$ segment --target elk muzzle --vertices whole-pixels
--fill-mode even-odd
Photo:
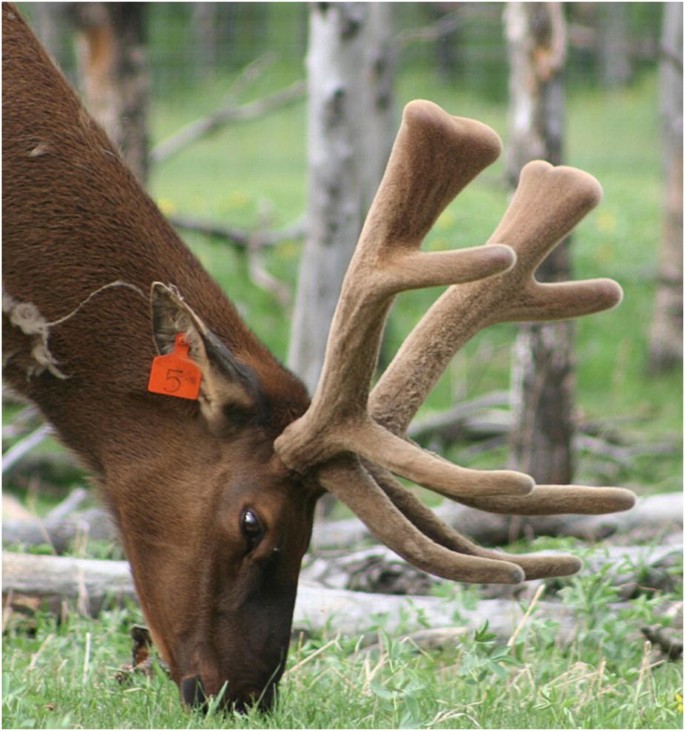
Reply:
[[[221,697],[221,708],[228,710],[233,710],[239,713],[247,713],[253,706],[264,712],[268,712],[271,708],[275,699],[277,680],[270,680],[264,688],[249,685],[242,688],[232,688],[228,680],[216,690],[208,682],[207,686],[201,675],[185,676],[180,682],[179,686],[181,697],[184,704],[192,708],[197,708],[203,711],[207,711],[212,697],[217,695]]]

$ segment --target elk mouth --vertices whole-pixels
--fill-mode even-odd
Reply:
[[[221,698],[220,705],[223,710],[232,711],[246,715],[253,707],[262,712],[267,712],[272,708],[276,693],[276,682],[271,681],[266,688],[248,687],[231,691],[227,684]],[[179,685],[182,700],[188,707],[207,712],[213,695],[207,691],[200,675],[183,677]]]

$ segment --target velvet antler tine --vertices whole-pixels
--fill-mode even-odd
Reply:
[[[525,165],[521,172],[517,188],[501,221],[490,238],[488,242],[508,242],[522,259],[519,271],[520,275],[526,278],[533,273],[548,254],[602,199],[602,188],[593,176],[581,170],[567,166],[554,166],[544,161],[536,160]]]
[[[343,431],[337,451],[349,451],[371,460],[390,471],[447,497],[457,500],[460,496],[523,495],[530,493],[534,486],[534,481],[529,476],[519,472],[504,470],[487,471],[468,469],[458,466],[391,433],[370,419],[362,424],[356,424],[352,429]]]
[[[500,138],[491,128],[475,120],[451,116],[430,101],[417,100],[406,105],[401,126],[375,200],[383,200],[382,208],[374,203],[365,223],[365,232],[379,248],[419,244],[427,234],[442,211],[465,186],[500,155],[502,147]]]
[[[501,151],[501,143],[497,135],[486,126],[472,120],[451,117],[431,102],[416,101],[407,105],[386,171],[367,217],[354,255],[343,283],[340,299],[332,325],[322,374],[314,399],[314,410],[326,409],[329,399],[336,398],[355,403],[359,413],[366,410],[369,383],[375,368],[384,323],[394,295],[406,289],[491,276],[513,267],[515,256],[508,247],[499,246],[489,253],[482,249],[443,252],[439,258],[418,251],[423,239],[447,204],[485,167],[495,160]],[[349,353],[356,353],[351,363]]]
[[[620,286],[612,280],[604,279],[549,284],[537,282],[533,274],[549,252],[601,200],[601,187],[591,175],[568,167],[554,167],[543,161],[536,161],[524,166],[517,190],[501,222],[491,237],[490,242],[506,242],[517,254],[516,266],[483,286],[479,282],[453,285],[434,305],[410,335],[370,395],[369,411],[373,418],[396,434],[403,434],[418,408],[454,354],[480,329],[495,322],[564,319],[598,312],[617,305],[623,296]],[[527,495],[455,497],[461,502],[483,510],[510,514],[599,513],[627,510],[635,503],[631,491],[614,488],[585,488],[577,486],[556,486],[547,490],[539,486]],[[394,397],[398,392],[407,395],[401,400]]]
[[[515,584],[524,580],[526,574],[518,565],[499,557],[495,559],[467,555],[448,549],[430,539],[403,515],[354,456],[344,455],[327,462],[317,473],[319,483],[352,509],[367,526],[374,536],[414,566],[443,578],[470,583],[498,583]]]
[[[596,515],[629,510],[635,505],[635,495],[630,490],[612,487],[593,487],[573,485],[537,485],[529,494],[521,496],[513,496],[497,495],[481,501],[479,497],[457,498],[465,505],[495,513],[532,516],[539,515],[574,514]]]
[[[511,322],[534,321],[547,321],[569,319],[589,315],[609,309],[619,304],[622,298],[622,290],[615,281],[608,279],[595,279],[580,281],[549,284],[531,281],[527,293],[527,297],[518,302],[511,302],[507,312],[507,320]]]
[[[483,548],[468,539],[436,517],[434,513],[413,493],[407,490],[395,480],[391,474],[373,465],[365,464],[375,481],[399,511],[427,537],[436,543],[452,551],[468,555],[495,560],[503,560],[517,565],[524,570],[526,579],[535,579],[571,575],[577,572],[581,567],[581,561],[576,557],[564,554],[547,555],[523,554],[512,555]]]

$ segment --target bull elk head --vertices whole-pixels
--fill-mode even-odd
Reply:
[[[301,560],[309,542],[316,500],[327,490],[349,505],[375,536],[413,564],[436,575],[457,581],[517,583],[525,579],[573,574],[581,566],[574,556],[511,555],[481,548],[440,522],[396,475],[478,509],[514,514],[601,513],[629,509],[635,496],[625,489],[535,485],[530,476],[512,471],[478,471],[457,466],[410,443],[405,434],[408,424],[455,352],[480,329],[495,322],[572,318],[617,305],[622,290],[610,280],[541,285],[534,273],[547,254],[601,198],[600,186],[589,174],[536,161],[524,168],[516,195],[487,245],[461,250],[422,254],[420,244],[444,208],[501,151],[498,136],[482,123],[451,116],[429,101],[415,101],[407,105],[392,154],[348,271],[330,333],[322,376],[311,403],[302,385],[253,336],[211,278],[178,239],[58,73],[14,8],[3,6],[3,271],[4,275],[3,326],[6,382],[37,404],[94,474],[116,519],[151,635],[187,703],[198,703],[225,688],[225,701],[240,708],[255,702],[269,708],[285,662]],[[407,289],[451,285],[411,333],[385,373],[371,390],[384,323],[395,295]],[[151,394],[147,381],[155,356],[179,358],[185,366],[165,371]],[[186,399],[169,397],[186,377],[192,383]]]

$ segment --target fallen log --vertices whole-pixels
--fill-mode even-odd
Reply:
[[[522,604],[539,597],[541,582],[527,584],[526,599],[482,599],[473,610],[457,602],[431,596],[401,596],[326,588],[303,578],[299,586],[293,622],[293,632],[325,632],[347,635],[361,635],[381,628],[389,632],[409,632],[426,628],[465,627],[470,630],[480,628],[487,620],[490,630],[501,639],[508,640],[522,621],[525,609]],[[50,607],[60,608],[64,600],[75,601],[79,612],[95,617],[106,602],[110,604],[136,600],[133,582],[127,562],[97,560],[3,552],[3,597],[5,606],[11,607],[14,596],[42,597]],[[559,637],[566,637],[573,627],[573,612],[558,602],[538,601],[534,616],[559,622]],[[616,562],[625,550],[615,546],[606,556],[599,552],[592,559],[598,567],[604,561]],[[665,550],[647,549],[662,559]],[[682,552],[682,547],[670,546],[670,552]]]
[[[430,627],[435,629],[457,627],[472,631],[482,627],[487,621],[489,629],[501,640],[508,641],[521,621],[525,611],[517,601],[498,599],[488,599],[479,601],[475,609],[467,609],[443,598],[424,596],[405,597],[392,595],[356,592],[339,589],[324,589],[316,585],[301,584],[298,590],[294,619],[294,630],[315,631],[346,635],[364,635],[380,629],[390,633],[407,633]],[[560,625],[559,637],[569,637],[573,624],[573,612],[557,602],[538,602],[536,617],[558,621]]]
[[[48,544],[57,555],[63,553],[71,547],[77,539],[84,538],[99,540],[118,541],[118,536],[116,528],[107,511],[97,507],[63,516],[48,517],[44,519],[22,520],[4,518],[2,522],[2,537],[3,545],[17,545],[27,547]]]
[[[433,511],[438,517],[459,532],[464,533],[477,542],[487,545],[503,545],[510,543],[512,531],[511,521],[518,520],[524,530],[526,525],[534,525],[534,529],[525,535],[541,536],[545,535],[577,537],[586,540],[597,541],[619,532],[623,534],[639,529],[642,541],[674,531],[682,531],[683,519],[683,492],[656,495],[639,498],[634,509],[625,512],[603,515],[561,515],[531,519],[496,515],[446,501]],[[363,524],[357,518],[316,524],[311,538],[313,550],[337,548],[350,548],[374,541]]]
[[[364,634],[380,627],[389,632],[415,630],[426,626],[437,627],[464,626],[474,630],[488,620],[491,631],[503,638],[509,638],[524,614],[518,602],[497,599],[480,601],[476,610],[461,608],[442,598],[423,596],[406,597],[323,588],[319,585],[302,582],[298,590],[293,626],[294,631],[315,632],[328,631],[345,635]],[[106,600],[119,603],[136,599],[128,563],[124,561],[107,561],[3,552],[3,595],[5,604],[10,603],[13,595],[39,596],[49,601],[76,600],[79,611],[91,616],[96,615]],[[569,623],[572,617],[559,604],[549,603],[548,615]]]
[[[60,607],[63,600],[75,600],[79,612],[88,616],[97,616],[106,598],[117,605],[127,601],[137,601],[128,563],[124,561],[111,561],[7,552],[2,553],[3,605],[11,604],[12,596],[38,596],[45,600],[49,608]]]

